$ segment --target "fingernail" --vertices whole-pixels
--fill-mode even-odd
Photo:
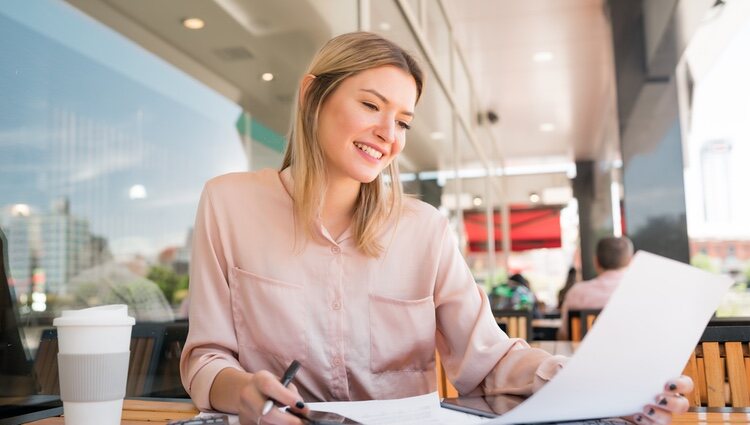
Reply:
[[[300,401],[297,401],[295,405],[298,409],[303,409],[305,406],[304,402]]]
[[[670,383],[669,386],[669,390],[673,391],[676,390],[677,386],[675,383]]]
[[[652,408],[651,407],[647,413],[649,416],[653,416],[655,414],[655,410]]]
[[[666,406],[668,402],[666,398],[663,398],[657,403],[662,406]]]

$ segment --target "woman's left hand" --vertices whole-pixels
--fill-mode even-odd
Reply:
[[[687,412],[689,405],[688,399],[683,395],[693,390],[693,382],[691,378],[683,375],[668,382],[664,388],[664,392],[656,397],[654,403],[645,406],[642,412],[627,418],[629,420],[639,425],[662,424],[669,424],[672,420],[672,415]]]

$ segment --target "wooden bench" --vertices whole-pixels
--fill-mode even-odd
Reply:
[[[712,322],[706,328],[697,347],[691,355],[683,373],[693,379],[695,386],[693,392],[686,394],[691,406],[722,407],[750,407],[750,394],[748,384],[750,380],[750,319],[744,321],[736,319],[733,324],[726,322]]]

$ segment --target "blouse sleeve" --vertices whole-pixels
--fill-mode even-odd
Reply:
[[[541,386],[555,374],[565,361],[564,357],[551,355],[543,350],[532,348],[522,339],[511,339],[496,325],[486,294],[476,284],[466,263],[459,251],[457,242],[446,222],[444,227],[435,293],[437,329],[436,344],[448,376],[460,394],[502,394],[529,395]]]
[[[230,304],[230,293],[227,278],[227,263],[222,242],[221,234],[208,183],[201,196],[195,222],[190,268],[189,295],[189,333],[181,356],[180,369],[182,382],[197,408],[204,410],[210,410],[209,392],[216,376],[222,369],[229,367],[243,370],[237,358],[238,346]]]

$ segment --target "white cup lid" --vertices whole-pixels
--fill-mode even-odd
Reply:
[[[106,305],[78,310],[63,310],[61,317],[55,318],[52,326],[131,326],[135,324],[135,319],[127,315],[128,311],[127,305],[122,304]]]

